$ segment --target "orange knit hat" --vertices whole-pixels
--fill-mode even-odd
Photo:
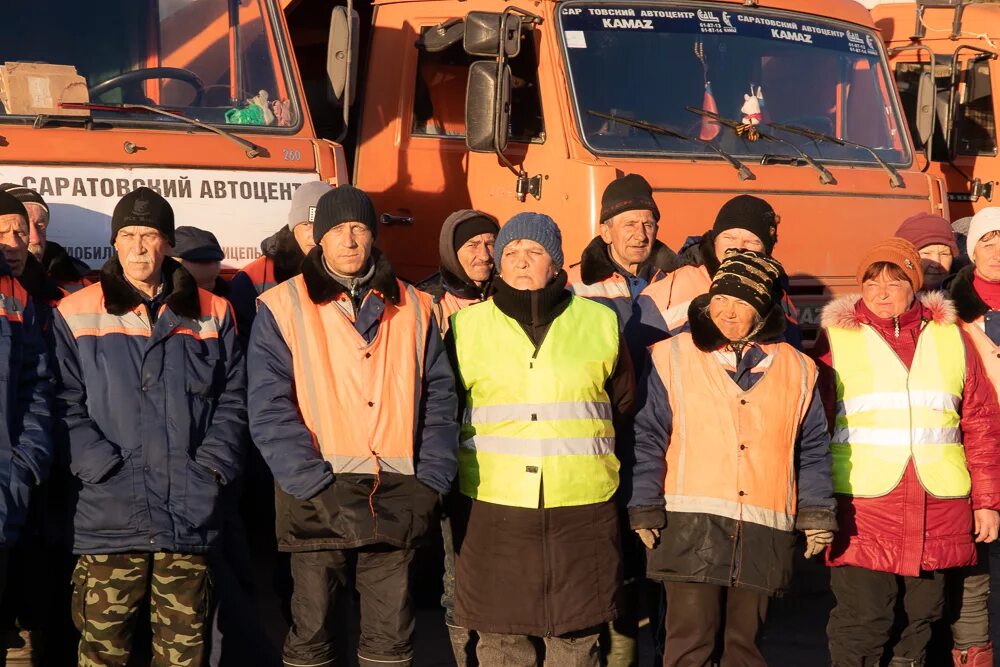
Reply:
[[[920,257],[916,247],[909,241],[894,236],[876,244],[864,254],[858,266],[856,278],[859,285],[863,282],[863,278],[869,267],[880,262],[886,262],[896,265],[905,273],[915,292],[920,290],[923,285],[923,274]]]

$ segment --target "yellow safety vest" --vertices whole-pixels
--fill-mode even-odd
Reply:
[[[968,497],[971,489],[971,480],[966,464],[958,409],[961,402],[965,380],[965,350],[959,328],[953,324],[928,323],[920,335],[909,372],[891,347],[868,325],[853,329],[831,327],[827,330],[831,346],[836,386],[836,421],[832,443],[834,489],[836,493],[862,497],[880,497],[892,491],[902,478],[911,456],[920,482],[929,494],[942,498]]]
[[[492,301],[468,307],[452,316],[459,380],[466,393],[459,457],[460,492],[469,497],[502,505],[527,508],[577,506],[607,501],[616,491],[619,481],[611,405],[605,387],[618,359],[619,338],[616,314],[609,307],[573,296],[567,308],[552,323],[538,351],[517,322],[502,313]]]

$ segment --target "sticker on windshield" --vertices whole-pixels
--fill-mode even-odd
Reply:
[[[583,36],[586,32],[615,31],[730,35],[815,46],[867,56],[879,56],[877,40],[870,34],[817,23],[804,22],[781,17],[740,12],[708,9],[659,9],[642,6],[602,6],[575,6],[563,8],[561,14],[569,48],[587,48]],[[581,41],[579,46],[569,37],[571,33],[581,35],[572,39]]]
[[[584,49],[587,48],[585,34],[583,31],[575,30],[567,30],[565,33],[565,39],[567,48],[580,48]]]

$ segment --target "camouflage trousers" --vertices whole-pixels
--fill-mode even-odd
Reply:
[[[152,667],[200,667],[203,658],[205,621],[208,607],[209,579],[206,556],[160,552],[135,554],[81,555],[73,575],[73,620],[81,634],[78,657],[79,667],[125,667],[132,649],[132,639],[139,611],[148,594],[152,635]]]

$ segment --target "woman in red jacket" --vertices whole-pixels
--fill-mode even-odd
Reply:
[[[922,287],[921,262],[915,246],[902,239],[888,239],[869,250],[857,272],[863,295],[841,298],[825,307],[822,320],[825,336],[818,350],[832,426],[833,473],[840,529],[828,554],[832,586],[837,602],[827,627],[834,667],[865,667],[878,664],[893,625],[896,600],[901,596],[907,622],[891,665],[923,665],[932,622],[942,614],[944,586],[941,570],[976,563],[975,542],[994,542],[1000,525],[1000,414],[996,394],[972,345],[956,324],[954,306],[938,291],[915,296]]]

